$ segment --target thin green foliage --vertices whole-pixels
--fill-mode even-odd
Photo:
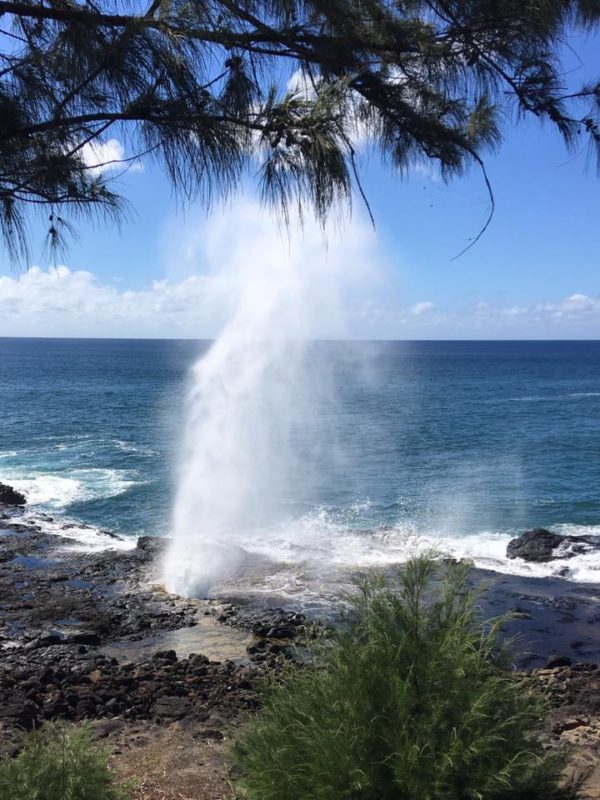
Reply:
[[[521,687],[509,667],[508,653],[499,638],[500,620],[484,624],[478,620],[476,596],[467,586],[468,569],[462,566],[448,568],[443,576],[433,559],[420,557],[409,562],[395,585],[378,580],[364,581],[346,625],[320,653],[316,669],[290,670],[282,682],[267,689],[264,710],[251,721],[235,750],[241,773],[241,786],[250,800],[463,800],[576,800],[578,787],[560,782],[564,764],[560,754],[545,754],[537,736],[543,710],[538,699]]]
[[[87,728],[70,726],[63,723],[51,723],[39,730],[24,734],[20,753],[15,758],[5,757],[0,763],[0,800],[129,800],[130,794],[126,786],[117,784],[108,765],[108,752],[93,742]]]

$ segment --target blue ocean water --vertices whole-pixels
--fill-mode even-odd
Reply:
[[[600,534],[600,342],[427,342],[313,343],[310,357],[328,370],[335,388],[335,403],[314,411],[322,416],[320,427],[340,449],[341,457],[324,459],[318,480],[305,481],[300,473],[288,490],[286,516],[301,531],[317,531],[320,540],[328,537],[331,554],[375,564],[423,541],[505,570],[525,569],[502,559],[507,541],[515,534],[533,526]],[[58,522],[82,523],[128,537],[168,534],[175,486],[177,457],[182,444],[184,398],[188,369],[211,344],[185,341],[0,339],[0,479],[25,491],[32,509],[50,515]],[[593,580],[600,564],[588,556],[568,563],[574,580]]]

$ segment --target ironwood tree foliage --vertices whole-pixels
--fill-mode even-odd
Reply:
[[[125,142],[133,156],[154,158],[164,166],[176,189],[189,199],[199,196],[206,202],[235,191],[245,173],[257,176],[261,197],[287,215],[291,206],[311,206],[322,220],[336,201],[348,199],[357,176],[355,154],[358,145],[379,150],[385,162],[403,173],[425,158],[435,160],[447,178],[474,164],[483,169],[485,150],[499,145],[506,110],[545,119],[558,129],[571,148],[587,138],[600,154],[600,84],[567,86],[562,58],[570,31],[595,29],[600,18],[600,0],[145,0],[74,0],[0,0],[0,230],[13,256],[26,251],[28,211],[38,207],[49,220],[50,239],[57,241],[71,214],[94,211],[117,217],[123,206],[104,173],[89,162],[89,145],[115,136]]]

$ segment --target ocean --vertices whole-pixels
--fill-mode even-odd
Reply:
[[[297,443],[307,470],[297,469],[266,528],[240,531],[239,543],[250,552],[267,553],[278,565],[304,562],[363,567],[392,563],[427,545],[456,557],[470,556],[478,566],[519,574],[550,575],[568,567],[568,580],[597,581],[600,576],[600,555],[592,554],[539,566],[505,559],[507,541],[527,529],[540,526],[564,533],[600,534],[600,341],[513,342],[317,342],[310,345],[310,360],[329,376],[331,401],[314,409],[320,417],[318,448],[299,431]],[[184,402],[190,366],[210,347],[210,342],[134,340],[0,339],[0,480],[22,490],[28,498],[27,517],[89,549],[114,544],[104,533],[118,533],[123,547],[132,546],[139,535],[165,536],[169,533],[184,434]],[[307,571],[304,567],[285,579],[297,588]]]

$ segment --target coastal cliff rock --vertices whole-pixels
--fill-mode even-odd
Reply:
[[[16,506],[26,505],[26,500],[25,496],[8,485],[0,483],[0,504]]]
[[[584,536],[573,536],[557,534],[544,528],[538,528],[527,531],[519,537],[510,541],[507,547],[507,557],[512,559],[519,558],[533,562],[546,562],[558,559],[564,559],[585,553],[600,550],[600,541],[594,537]]]

